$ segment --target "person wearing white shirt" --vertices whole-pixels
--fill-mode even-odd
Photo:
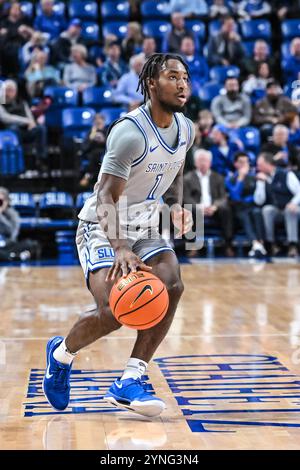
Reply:
[[[300,211],[300,182],[294,172],[283,168],[277,167],[273,159],[273,155],[268,153],[263,153],[258,156],[257,163],[258,172],[257,175],[257,183],[254,195],[254,200],[257,205],[263,206],[262,210],[266,235],[266,241],[270,246],[272,255],[278,254],[279,249],[275,242],[275,222],[279,219],[284,219],[287,238],[289,244],[288,253],[289,257],[298,257],[298,222]]]

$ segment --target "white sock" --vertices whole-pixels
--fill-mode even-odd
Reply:
[[[121,378],[121,380],[122,380],[130,378],[137,379],[141,379],[142,376],[145,372],[147,368],[148,364],[144,361],[137,358],[130,358],[127,363],[126,367]]]
[[[70,353],[67,349],[65,342],[65,338],[60,345],[56,348],[53,354],[54,359],[64,364],[71,364],[74,358],[77,354],[78,353]]]

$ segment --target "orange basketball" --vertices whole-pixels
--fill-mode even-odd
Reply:
[[[133,329],[140,330],[151,328],[160,322],[166,314],[169,304],[169,296],[165,285],[159,278],[149,272],[141,271],[137,271],[136,273],[132,273],[118,280],[113,286],[110,293],[109,302],[112,313],[119,322]]]

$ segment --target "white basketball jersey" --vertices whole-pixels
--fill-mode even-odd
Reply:
[[[123,119],[130,119],[136,125],[145,141],[145,149],[142,155],[132,162],[131,170],[119,206],[119,214],[122,225],[126,226],[130,225],[149,226],[149,219],[153,223],[154,217],[158,221],[159,206],[161,197],[163,196],[171,185],[182,165],[184,165],[187,149],[189,145],[191,137],[191,125],[182,113],[175,113],[174,116],[178,130],[178,135],[177,142],[174,148],[170,147],[163,139],[151,118],[145,110],[145,106],[142,106],[127,114]],[[96,206],[97,192],[102,172],[100,169],[98,181],[95,186],[93,195],[88,199],[79,215],[80,219],[93,222],[97,222]],[[127,202],[127,211],[122,205]]]

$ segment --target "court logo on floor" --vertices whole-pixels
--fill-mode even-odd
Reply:
[[[26,397],[24,415],[26,417],[30,417],[48,415],[90,413],[123,412],[124,410],[118,409],[103,401],[103,396],[114,381],[122,375],[123,370],[72,370],[71,379],[71,397],[69,406],[66,410],[59,412],[54,410],[48,403],[44,395],[42,388],[42,383],[45,371],[42,369],[31,369],[27,393]],[[153,390],[152,384],[149,384],[149,390]]]
[[[235,432],[246,427],[264,427],[269,426],[279,428],[300,428],[300,377],[293,374],[274,356],[260,355],[232,354],[234,355],[199,355],[166,357],[155,359],[173,394],[192,432]]]

